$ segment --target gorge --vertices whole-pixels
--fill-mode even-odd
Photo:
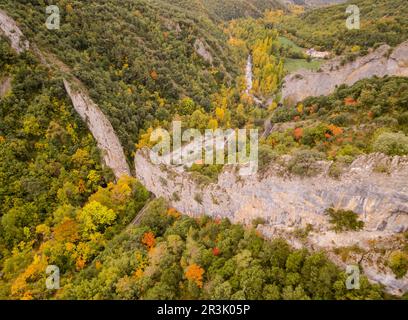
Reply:
[[[365,272],[371,280],[384,284],[389,293],[400,295],[408,290],[408,277],[397,279],[380,257],[381,247],[387,252],[394,248],[398,242],[393,240],[408,229],[408,156],[389,157],[379,153],[358,156],[339,178],[329,177],[330,161],[320,161],[315,164],[319,172],[316,176],[303,178],[288,173],[282,164],[272,161],[266,171],[247,177],[238,176],[235,167],[225,166],[216,183],[206,184],[196,180],[191,173],[169,166],[151,164],[147,149],[137,150],[134,159],[134,167],[130,169],[121,144],[109,120],[89,96],[85,87],[71,75],[63,80],[63,84],[74,108],[89,129],[97,143],[106,166],[111,168],[117,180],[124,175],[134,175],[153,195],[166,199],[172,207],[183,213],[195,217],[205,214],[215,218],[225,217],[236,223],[251,225],[254,220],[261,218],[266,222],[256,228],[267,238],[282,236],[295,247],[305,247],[315,250],[325,250],[332,255],[333,260],[344,266],[343,262],[331,251],[335,248],[350,247],[359,245],[365,250],[366,258],[362,263]],[[382,46],[369,54],[343,66],[339,59],[330,62],[322,68],[322,72],[300,71],[286,76],[282,99],[297,102],[309,96],[327,95],[342,83],[350,85],[361,79],[376,76],[408,76],[408,41],[393,50],[387,45]],[[364,224],[364,230],[337,234],[332,231],[324,211],[330,207],[356,211]],[[15,22],[5,12],[0,10],[0,28],[18,54],[30,49],[30,45]],[[256,104],[263,104],[262,100],[252,94],[253,68],[251,54],[245,64],[246,93],[251,96]],[[196,50],[210,63],[214,62],[202,42],[196,42]],[[309,226],[313,229],[306,239],[298,239],[293,233]],[[1,86],[9,89],[9,79]],[[378,168],[385,168],[387,172],[379,172]],[[361,258],[357,254],[354,263]],[[283,160],[290,161],[290,155]]]

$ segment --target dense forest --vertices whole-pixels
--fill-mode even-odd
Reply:
[[[209,17],[218,22],[246,17],[252,17],[257,18],[262,17],[265,10],[276,9],[287,10],[283,3],[278,0],[225,0],[221,1],[215,0],[177,0],[171,2],[183,7],[190,8],[199,12],[203,10]]]
[[[311,254],[306,250],[293,250],[283,239],[277,239],[271,242],[263,239],[254,228],[245,228],[239,225],[233,225],[226,220],[213,220],[207,217],[191,218],[182,215],[172,208],[168,208],[161,198],[150,203],[147,214],[142,220],[139,226],[128,229],[113,239],[102,253],[96,257],[94,263],[79,273],[76,279],[57,295],[62,298],[79,299],[260,299],[303,299],[379,299],[383,297],[379,287],[371,285],[363,277],[360,290],[346,290],[345,285],[345,275],[320,252]]]

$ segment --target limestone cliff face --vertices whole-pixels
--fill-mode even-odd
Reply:
[[[111,168],[116,178],[126,175],[131,176],[130,171],[120,142],[111,124],[107,118],[98,107],[90,98],[84,90],[84,89],[78,86],[74,89],[71,83],[64,79],[64,85],[67,92],[71,99],[73,106],[82,119],[87,125],[96,141],[98,146],[102,153],[103,158],[106,165]]]
[[[266,237],[283,236],[294,246],[306,246],[312,249],[324,249],[327,253],[334,248],[360,245],[369,248],[372,242],[381,239],[386,239],[395,246],[396,242],[389,239],[408,229],[408,157],[390,157],[380,154],[373,154],[361,156],[352,163],[345,174],[338,181],[328,176],[329,162],[320,162],[321,172],[318,176],[307,178],[291,176],[278,164],[272,164],[266,173],[252,176],[239,176],[234,168],[226,167],[219,177],[217,183],[202,185],[189,173],[170,166],[152,164],[147,150],[140,150],[135,157],[136,177],[157,197],[164,197],[179,211],[192,216],[206,214],[215,217],[228,217],[232,222],[249,224],[259,216],[267,222],[258,228]],[[328,219],[324,212],[329,207],[354,210],[365,224],[363,231],[337,234],[330,230]],[[408,291],[408,277],[397,280],[390,270],[382,264],[374,262],[373,258],[362,264],[371,275],[370,279],[384,284],[390,293],[399,294]],[[310,223],[314,229],[305,243],[301,243],[290,235],[297,229],[305,226]],[[387,167],[389,174],[377,173],[379,167]],[[371,253],[376,261],[384,258]]]
[[[21,53],[29,49],[29,42],[25,39],[23,34],[13,19],[8,16],[4,11],[0,10],[0,33],[3,33],[10,41],[12,47],[17,53]]]
[[[320,72],[315,72],[307,70],[300,70],[285,77],[282,93],[282,99],[288,99],[293,102],[298,102],[310,96],[314,96],[327,95],[333,92],[337,86],[344,84],[351,85],[360,80],[374,76],[383,77],[387,75],[392,76],[408,76],[408,40],[392,50],[387,44],[382,46],[365,56],[361,57],[350,63],[341,66],[341,62],[340,58],[336,58],[323,65]]]
[[[206,185],[200,185],[189,172],[180,172],[171,166],[151,164],[147,151],[139,151],[135,158],[136,175],[150,191],[169,200],[173,206],[182,212],[192,215],[207,214],[213,216],[225,216],[236,222],[248,223],[258,217],[265,218],[270,225],[303,226],[309,223],[323,230],[328,228],[327,219],[323,213],[328,207],[332,207],[352,210],[360,214],[367,230],[378,230],[396,233],[408,230],[408,157],[387,157],[381,154],[364,155],[354,161],[343,176],[338,180],[332,178],[327,174],[330,162],[320,162],[321,172],[318,176],[307,178],[292,176],[284,172],[283,168],[273,163],[265,174],[249,176],[239,176],[234,168],[228,167],[219,175],[218,182]],[[376,173],[374,169],[380,165],[389,166],[389,174]]]

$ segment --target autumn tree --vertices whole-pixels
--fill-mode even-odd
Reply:
[[[197,287],[202,288],[203,284],[203,279],[204,269],[199,266],[200,265],[194,264],[192,264],[186,269],[185,274],[186,278],[190,281],[194,282],[197,286]]]

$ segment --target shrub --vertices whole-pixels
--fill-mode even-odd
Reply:
[[[201,194],[197,193],[196,193],[194,197],[194,199],[197,203],[201,204],[203,203],[203,199]]]
[[[189,170],[191,172],[196,172],[204,176],[209,178],[211,182],[216,182],[218,178],[219,173],[223,170],[223,165],[215,164],[211,165],[201,164],[196,164],[194,163]]]
[[[364,222],[358,220],[358,214],[350,210],[336,210],[332,208],[328,208],[325,212],[329,217],[329,221],[333,226],[333,230],[337,232],[350,231],[356,231],[362,229],[364,226]]]
[[[337,162],[332,162],[334,163],[330,166],[328,174],[332,177],[338,179],[342,174],[344,170],[344,166],[343,164],[336,161]]]
[[[388,261],[389,268],[390,267],[398,279],[404,277],[408,270],[408,256],[407,254],[403,252],[398,250],[391,253],[391,254]]]
[[[405,112],[401,114],[398,118],[398,123],[401,125],[408,125],[408,112]]]
[[[252,224],[255,229],[258,225],[262,225],[266,223],[266,220],[265,219],[261,217],[259,217],[255,218],[253,221],[252,219]]]
[[[396,155],[400,155],[400,156],[408,154],[408,138],[405,134],[401,133],[394,133],[386,132],[378,136],[373,145],[373,150],[379,152],[392,156]]]
[[[328,130],[327,126],[323,125],[324,124],[319,124],[318,126],[311,128],[306,128],[303,132],[303,136],[301,139],[301,143],[312,147],[319,141],[322,141],[326,139],[325,133],[326,134]]]
[[[337,156],[340,157],[348,156],[350,157],[354,157],[358,155],[362,154],[362,151],[358,148],[355,146],[348,144],[344,146],[337,152]]]
[[[276,152],[269,146],[264,144],[260,144],[259,146],[258,155],[258,167],[260,171],[261,171],[265,170],[272,161],[276,160],[278,156]]]
[[[302,176],[312,176],[318,173],[318,168],[316,165],[316,161],[323,160],[324,158],[324,154],[316,151],[308,150],[297,150],[293,155],[291,159],[288,164],[288,168],[291,173]]]
[[[394,118],[387,115],[385,116],[381,116],[376,119],[375,118],[375,123],[382,126],[393,127],[398,125],[398,120]]]

